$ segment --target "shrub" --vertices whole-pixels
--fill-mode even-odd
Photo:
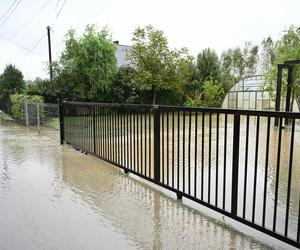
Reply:
[[[42,96],[34,95],[18,94],[14,94],[10,96],[11,102],[11,111],[12,115],[15,119],[20,121],[24,121],[25,119],[24,105],[23,104],[25,100],[33,102],[42,103],[44,102],[44,100]]]

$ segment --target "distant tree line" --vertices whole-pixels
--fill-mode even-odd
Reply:
[[[93,25],[88,25],[81,36],[76,35],[75,30],[69,30],[65,38],[65,47],[57,61],[53,62],[53,80],[37,78],[33,81],[24,81],[22,73],[12,65],[7,65],[0,77],[0,101],[8,101],[11,94],[19,93],[42,96],[45,102],[56,102],[58,98],[66,100],[128,103],[161,104],[216,107],[220,107],[225,96],[232,86],[241,80],[258,73],[266,76],[266,82],[265,89],[274,90],[276,75],[276,65],[286,60],[300,59],[300,28],[292,26],[283,32],[280,40],[274,41],[269,37],[263,40],[260,45],[255,45],[250,42],[246,42],[243,47],[230,48],[224,51],[219,57],[213,49],[208,48],[204,49],[194,59],[186,48],[178,49],[171,49],[168,44],[168,40],[162,31],[156,29],[152,26],[139,27],[134,31],[132,41],[132,48],[127,56],[130,63],[127,67],[117,68],[116,53],[117,45],[112,42],[110,31],[106,28],[99,30]],[[299,82],[299,71],[295,70],[294,79]],[[295,86],[295,92],[299,92]]]

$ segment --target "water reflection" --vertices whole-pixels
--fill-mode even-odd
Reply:
[[[0,162],[5,164],[1,165],[0,176],[9,176],[9,182],[1,179],[0,194],[0,236],[1,248],[8,249],[206,249],[262,249],[266,247],[237,232],[226,229],[217,225],[194,209],[189,208],[181,203],[166,196],[144,184],[127,176],[122,175],[119,170],[92,157],[84,155],[65,146],[63,147],[43,136],[36,136],[36,132],[12,125],[2,125],[0,129]],[[21,153],[15,153],[15,148]]]
[[[177,111],[161,114],[161,139],[160,143],[161,151],[161,182],[188,194],[227,211],[231,211],[232,160],[233,150],[233,115],[198,114],[185,112],[185,116]],[[267,130],[268,118],[249,116],[249,133],[247,138],[247,116],[241,116],[240,131],[238,199],[238,216],[242,217],[259,225],[263,225],[264,191],[266,185],[265,227],[273,230],[273,219],[275,211],[275,198],[277,193],[277,209],[275,231],[280,234],[284,233],[287,203],[289,204],[288,237],[296,240],[299,205],[300,177],[300,155],[296,153],[300,150],[300,126],[297,120],[296,124],[293,156],[290,160],[291,136],[291,126],[286,126],[281,131],[281,137],[279,145],[279,128],[274,126],[274,119],[270,118],[270,140],[267,142]],[[153,178],[154,149],[153,116],[142,113],[133,113],[129,115],[123,114],[96,117],[96,153],[102,157],[106,158],[149,177]],[[66,123],[67,127],[66,132],[67,140],[88,150],[93,151],[90,117],[80,117],[76,119],[70,117]],[[290,202],[287,202],[288,176],[290,161],[292,166]],[[280,154],[279,169],[277,174],[277,161]],[[278,179],[278,188],[275,186]],[[265,183],[265,174],[267,178]]]
[[[138,244],[138,248],[153,249],[197,249],[212,248],[216,249],[243,248],[260,248],[261,246],[253,241],[243,237],[239,234],[227,230],[217,225],[207,218],[203,216],[197,211],[184,206],[181,203],[151,189],[146,185],[121,174],[110,165],[103,163],[100,166],[98,161],[85,156],[85,160],[80,160],[81,156],[69,158],[69,155],[65,154],[63,158],[64,165],[63,180],[79,195],[104,217],[108,220],[131,240]]]

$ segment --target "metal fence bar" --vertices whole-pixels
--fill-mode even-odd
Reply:
[[[288,176],[287,193],[286,208],[286,212],[285,217],[286,215],[285,221],[285,225],[284,236],[287,237],[288,233],[289,215],[290,202],[291,188],[292,167],[293,161],[294,146],[295,128],[295,119],[293,119],[292,122],[290,145],[290,154],[289,159]]]
[[[28,105],[27,101],[24,102],[25,110],[25,120],[26,124],[25,122],[26,126],[29,126],[29,122],[28,111]]]
[[[265,223],[266,209],[267,189],[267,184],[269,164],[269,152],[270,134],[270,127],[271,119],[272,118],[268,117],[267,124],[267,129],[266,146],[266,150],[265,167],[264,184],[263,204],[263,209],[262,222],[262,226],[265,227]]]
[[[37,113],[37,126],[38,132],[40,135],[40,109],[39,104],[36,105]]]
[[[299,223],[300,211],[296,222],[290,223],[291,213],[291,200],[294,195],[295,191],[292,187],[292,177],[295,161],[293,161],[296,129],[296,125],[300,118],[300,113],[292,113],[240,110],[231,110],[161,106],[105,104],[89,103],[60,102],[60,123],[62,135],[61,142],[68,142],[84,152],[89,153],[123,168],[125,172],[130,172],[170,190],[176,193],[178,199],[185,197],[197,202],[238,221],[299,248]],[[268,201],[273,199],[270,195],[268,180],[270,172],[270,143],[273,136],[277,142],[271,146],[276,147],[275,164],[274,206],[270,215]],[[289,154],[287,180],[286,189],[282,188],[281,179],[282,149],[285,135],[289,134]],[[292,125],[283,131],[283,122],[286,118],[290,119]],[[275,128],[271,122],[276,117],[280,122],[279,129]],[[282,206],[282,190],[286,191],[284,206]],[[249,189],[249,178],[253,178],[253,187]],[[250,159],[253,161],[253,172],[249,170]],[[252,137],[250,131],[253,127],[256,134]],[[259,171],[262,160],[263,172]],[[264,120],[268,121],[264,128],[263,124]],[[270,222],[274,226],[269,230]],[[251,215],[248,221],[247,213]],[[291,224],[295,229],[290,229]],[[258,209],[257,204],[262,208]]]
[[[160,181],[160,127],[160,111],[159,109],[155,107],[154,112],[154,146],[155,144],[154,151],[154,180],[159,183]]]
[[[256,203],[256,197],[257,181],[257,177],[258,159],[259,142],[260,122],[260,116],[257,116],[256,119],[257,119],[256,128],[256,138],[255,155],[254,172],[254,178],[253,191],[253,195],[252,212],[252,221],[254,224],[255,219]]]
[[[239,115],[238,113],[234,115],[234,126],[233,145],[233,155],[232,174],[232,182],[231,201],[231,214],[234,216],[238,215],[237,214],[237,209],[238,201],[237,203],[238,197],[238,182],[239,162],[239,153],[240,133],[240,113]]]
[[[243,214],[242,216],[245,220],[246,212],[246,205],[247,199],[246,201],[247,186],[248,168],[248,160],[249,136],[249,122],[250,118],[248,114],[247,116],[246,125],[246,132],[245,149],[245,159],[244,176],[244,187],[243,204]]]
[[[276,225],[277,217],[277,209],[278,197],[279,181],[280,169],[281,151],[282,130],[282,118],[280,118],[279,121],[279,128],[278,145],[277,158],[276,175],[275,192],[274,208],[273,219],[273,230],[275,233],[277,224]]]
[[[60,132],[60,143],[63,144],[65,139],[65,135],[64,130],[65,126],[64,125],[64,115],[65,113],[63,109],[64,109],[63,103],[59,100],[58,102],[59,110],[59,116]]]

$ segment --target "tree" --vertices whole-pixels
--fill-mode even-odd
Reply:
[[[205,81],[211,81],[216,82],[220,81],[220,66],[219,59],[217,53],[213,50],[209,48],[205,49],[197,55],[196,70],[196,78],[198,81],[200,86],[204,86],[203,85]]]
[[[14,94],[19,92],[24,88],[25,84],[22,72],[15,67],[14,65],[10,64],[8,65],[6,65],[6,66],[3,73],[1,74],[0,79],[0,101],[5,102],[9,101],[10,94]]]
[[[65,44],[65,48],[58,61],[53,63],[54,73],[54,82],[59,90],[61,96],[70,99],[90,100],[105,101],[108,89],[114,79],[116,71],[116,56],[115,58],[116,47],[111,40],[110,32],[105,28],[97,32],[95,25],[88,25],[85,30],[84,34],[80,37],[76,37],[75,30],[70,29],[66,36]]]
[[[110,86],[108,90],[107,100],[108,102],[117,103],[134,103],[137,98],[138,100],[138,96],[134,89],[130,87],[130,83],[129,85],[130,80],[129,78],[132,73],[135,70],[129,66],[125,66],[118,69],[114,80]]]
[[[59,93],[52,81],[51,81],[48,79],[42,79],[38,77],[33,81],[26,81],[26,86],[24,90],[24,94],[31,95],[38,95],[44,97],[45,102],[52,103],[56,103],[58,98],[59,98]]]
[[[269,37],[263,40],[261,44],[261,64],[262,72],[267,72],[270,66],[274,65],[275,59],[275,45],[271,37],[269,35]]]
[[[204,99],[203,105],[206,107],[220,107],[224,98],[225,95],[224,90],[221,84],[216,83],[212,81],[205,81],[203,89],[203,93]]]
[[[186,83],[188,78],[188,65],[192,59],[188,54],[187,49],[173,50],[169,49],[167,40],[162,31],[156,29],[150,25],[144,28],[138,27],[135,31],[132,39],[133,45],[128,55],[128,57],[134,70],[131,78],[130,85],[142,95],[150,95],[152,100],[152,105],[160,102],[159,98],[163,91],[170,90],[181,90]]]
[[[268,53],[270,58],[271,59],[266,67],[265,73],[265,77],[266,83],[264,88],[273,94],[276,86],[277,70],[277,64],[282,63],[287,60],[294,60],[300,58],[300,27],[291,26],[286,30],[284,31],[282,37],[277,41],[273,42],[267,40],[266,47],[266,53]],[[293,84],[293,96],[300,96],[300,73],[299,66],[294,67],[293,78],[297,84]],[[286,93],[285,92],[286,85],[284,80],[283,82],[283,89],[282,93]],[[285,70],[284,72],[283,79],[286,79],[287,76]]]
[[[258,65],[258,46],[254,45],[250,42],[246,42],[243,48],[238,47],[224,51],[221,56],[221,68],[226,71],[230,73],[234,80],[234,83],[237,83],[243,79],[256,74]]]

